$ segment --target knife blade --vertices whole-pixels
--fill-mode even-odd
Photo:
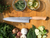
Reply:
[[[13,19],[7,18],[3,18],[3,20],[7,21],[16,22],[27,23],[29,23],[29,20],[21,20],[17,19],[13,18],[15,19],[11,18]]]

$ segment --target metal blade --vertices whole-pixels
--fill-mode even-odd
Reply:
[[[11,18],[4,18],[2,19],[6,21],[17,22],[28,23],[29,23],[29,22],[28,18],[27,20],[24,20],[20,19],[22,20],[18,19],[14,18],[15,19]]]
[[[32,17],[8,17],[5,19],[9,19],[18,20],[28,20]]]

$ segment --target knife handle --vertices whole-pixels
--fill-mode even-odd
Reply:
[[[37,20],[46,20],[46,17],[32,17],[32,19]]]

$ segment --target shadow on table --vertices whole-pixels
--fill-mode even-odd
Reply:
[[[26,6],[25,10],[21,11],[24,13],[29,13],[33,10],[31,10],[27,7]]]
[[[46,20],[49,20],[50,18],[50,17],[47,17]]]
[[[3,22],[3,15],[4,14],[0,13],[0,22]]]
[[[37,10],[35,11],[42,12],[46,9],[46,5],[44,1],[40,1],[40,8]]]

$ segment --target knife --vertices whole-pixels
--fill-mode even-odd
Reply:
[[[6,17],[8,18],[3,18],[3,20],[14,22],[20,22],[25,23],[29,23],[30,18],[31,19],[38,20],[45,20],[47,18],[45,17]]]

